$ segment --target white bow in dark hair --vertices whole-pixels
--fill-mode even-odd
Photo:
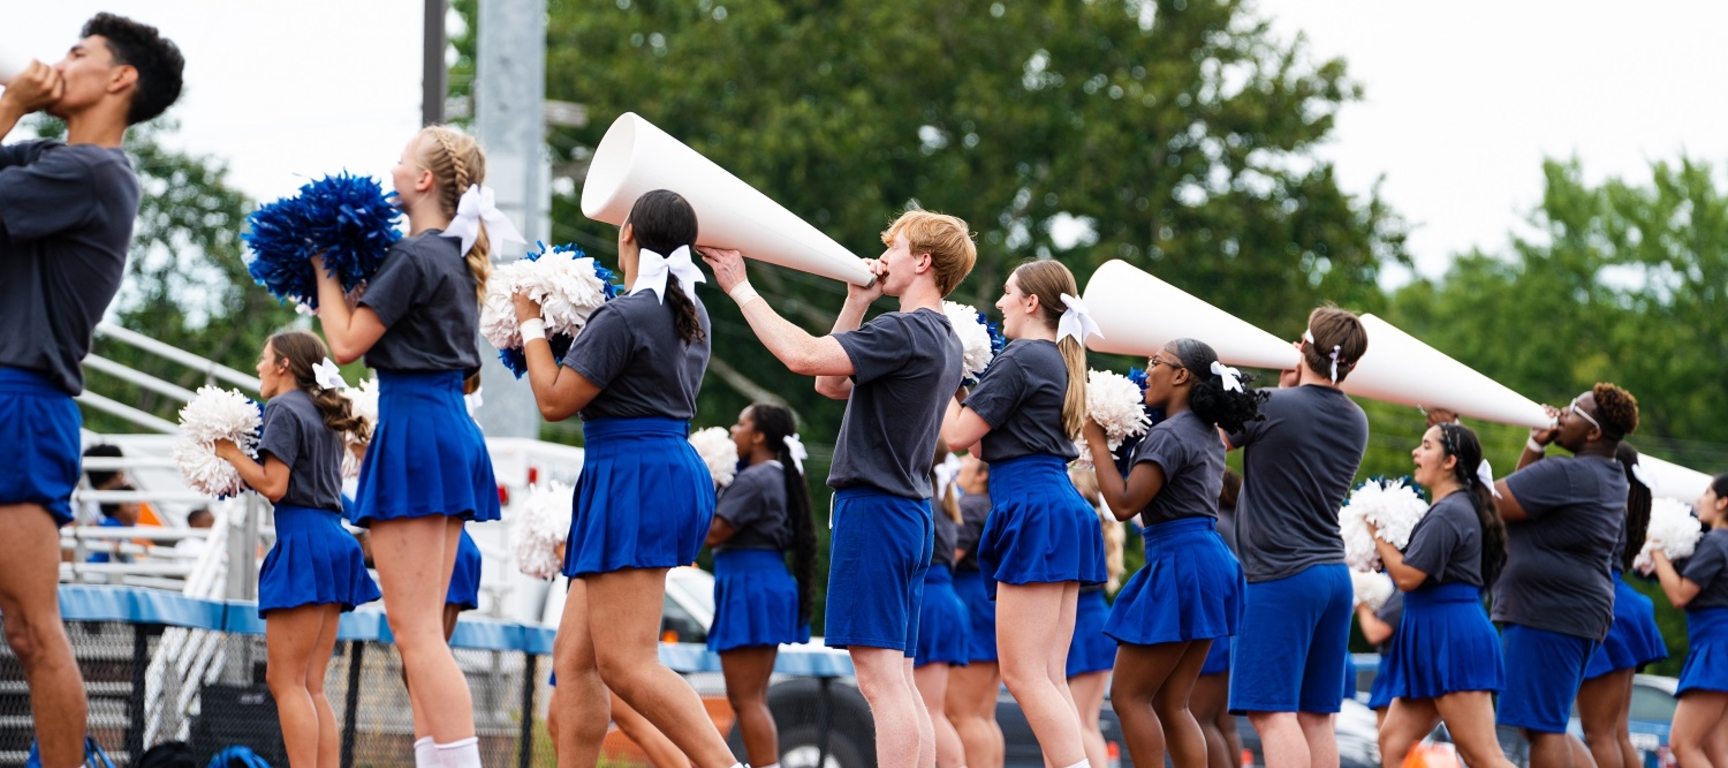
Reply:
[[[693,291],[695,283],[705,283],[705,277],[699,268],[694,265],[688,245],[677,247],[668,257],[646,248],[639,249],[639,258],[636,279],[629,293],[633,294],[645,290],[653,291],[661,303],[664,303],[664,292],[669,277],[676,277],[680,286],[687,294]]]
[[[347,386],[339,368],[329,357],[325,357],[322,361],[315,363],[312,367],[315,381],[321,388],[329,390],[342,390]]]
[[[1210,365],[1210,372],[1220,377],[1224,388],[1228,392],[1244,392],[1244,387],[1242,383],[1240,370],[1226,365],[1215,359]]]

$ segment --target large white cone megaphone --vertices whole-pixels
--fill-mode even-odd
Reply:
[[[1446,408],[1463,416],[1501,423],[1536,428],[1550,425],[1552,421],[1542,406],[1452,358],[1374,315],[1366,314],[1360,318],[1367,333],[1368,350],[1339,386],[1349,394],[1413,406]]]
[[[0,51],[0,89],[4,89],[11,80],[27,68],[30,62],[27,58],[22,60],[14,54],[4,51]]]
[[[1088,310],[1098,324],[1103,337],[1091,336],[1087,345],[1098,352],[1150,356],[1175,339],[1192,338],[1209,344],[1225,364],[1279,370],[1294,368],[1299,353],[1287,342],[1123,261],[1111,260],[1099,267],[1088,280],[1083,298]]]
[[[1712,476],[1642,453],[1638,460],[1651,484],[1652,496],[1673,498],[1689,505],[1702,496],[1713,480]]]
[[[580,200],[584,216],[621,226],[638,197],[657,188],[675,191],[691,204],[698,218],[700,244],[737,250],[754,259],[860,285],[869,285],[875,278],[859,257],[746,183],[634,113],[624,113],[607,130],[593,156]]]

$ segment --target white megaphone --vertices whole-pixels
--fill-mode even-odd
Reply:
[[[1413,406],[1446,408],[1463,416],[1512,425],[1536,428],[1550,425],[1552,421],[1542,406],[1448,356],[1371,313],[1360,317],[1368,338],[1367,351],[1339,386],[1349,394]]]
[[[1088,280],[1082,299],[1103,335],[1089,337],[1088,347],[1099,352],[1146,356],[1156,353],[1173,340],[1189,337],[1209,344],[1225,364],[1279,370],[1294,368],[1299,356],[1289,341],[1285,341],[1123,261],[1111,260],[1099,267]]]
[[[1652,496],[1673,498],[1690,505],[1701,496],[1714,480],[1712,476],[1640,452],[1639,463],[1643,468],[1651,486]]]
[[[0,89],[4,89],[12,79],[24,71],[31,62],[27,59],[20,61],[18,56],[5,51],[0,51]]]
[[[638,197],[657,188],[677,192],[691,204],[698,218],[700,244],[738,250],[755,259],[859,285],[870,285],[875,276],[856,255],[746,183],[634,113],[624,113],[612,124],[597,147],[588,171],[581,200],[584,216],[621,226]]]

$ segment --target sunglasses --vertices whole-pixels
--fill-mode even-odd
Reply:
[[[1590,423],[1595,429],[1601,430],[1603,426],[1584,409],[1579,406],[1579,401],[1580,397],[1572,401],[1563,412],[1578,416]]]

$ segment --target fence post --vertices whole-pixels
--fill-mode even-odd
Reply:
[[[518,764],[520,768],[531,768],[533,760],[534,696],[537,686],[537,654],[527,653],[525,660],[524,675],[521,700],[522,709]]]
[[[822,675],[818,680],[818,732],[817,736],[819,753],[815,768],[826,768],[826,759],[828,755],[831,724],[830,690],[832,678]]]
[[[353,768],[358,714],[359,692],[361,685],[365,642],[351,639],[348,643],[350,653],[347,686],[344,696],[345,705],[343,735],[341,741],[340,768]]]
[[[141,623],[136,623],[132,625],[134,637],[131,671],[131,691],[128,702],[128,724],[125,740],[125,750],[129,756],[128,765],[136,764],[144,751],[143,736],[145,725],[145,703],[146,673],[149,662],[147,627]]]

